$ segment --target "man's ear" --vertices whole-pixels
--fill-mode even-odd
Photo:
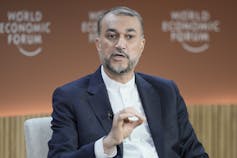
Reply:
[[[101,46],[100,39],[98,38],[96,38],[95,42],[97,50],[98,51],[102,50],[101,49]]]
[[[140,47],[141,52],[143,52],[145,45],[145,43],[146,41],[144,37],[141,42]]]

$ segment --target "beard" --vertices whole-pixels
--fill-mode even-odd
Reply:
[[[116,75],[119,75],[127,73],[133,70],[134,68],[137,64],[138,63],[139,57],[134,59],[131,59],[129,55],[123,51],[121,50],[114,52],[107,58],[102,54],[104,53],[100,53],[100,57],[101,59],[102,65],[106,68],[112,73]],[[112,61],[113,59],[112,58],[117,55],[122,56],[126,58],[127,58],[128,62],[126,64],[122,63],[120,64],[113,64]]]

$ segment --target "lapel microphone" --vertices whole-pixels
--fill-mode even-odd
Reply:
[[[107,114],[109,120],[110,118],[112,121],[114,116],[113,113],[109,111]]]

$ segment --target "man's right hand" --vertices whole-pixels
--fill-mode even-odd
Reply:
[[[111,153],[114,148],[118,145],[122,143],[124,139],[128,137],[136,127],[142,124],[145,120],[145,118],[133,108],[132,107],[128,107],[117,113],[114,116],[112,128],[108,135],[103,139],[104,152],[107,154]],[[129,120],[128,117],[132,117],[130,116],[134,116],[138,118],[138,120],[134,121]]]

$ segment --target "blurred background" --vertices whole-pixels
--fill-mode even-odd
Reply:
[[[0,158],[25,158],[25,151],[23,125],[25,118],[48,116],[52,113],[51,99],[53,91],[57,87],[95,71],[100,64],[94,43],[96,32],[96,21],[99,14],[109,8],[116,6],[126,6],[138,11],[144,17],[146,43],[144,52],[137,68],[137,72],[142,72],[174,80],[178,86],[188,106],[191,121],[200,139],[211,157],[218,158],[235,158],[237,154],[237,65],[236,61],[237,57],[236,36],[237,21],[235,20],[237,2],[233,0],[220,1],[208,0],[181,0],[177,2],[169,0],[151,0],[147,1],[137,0],[101,0],[95,1],[91,0],[85,1],[79,0],[63,1],[48,1],[44,0],[38,1],[22,0],[18,1],[14,0],[9,1],[0,0],[0,82],[1,86],[0,91]]]

